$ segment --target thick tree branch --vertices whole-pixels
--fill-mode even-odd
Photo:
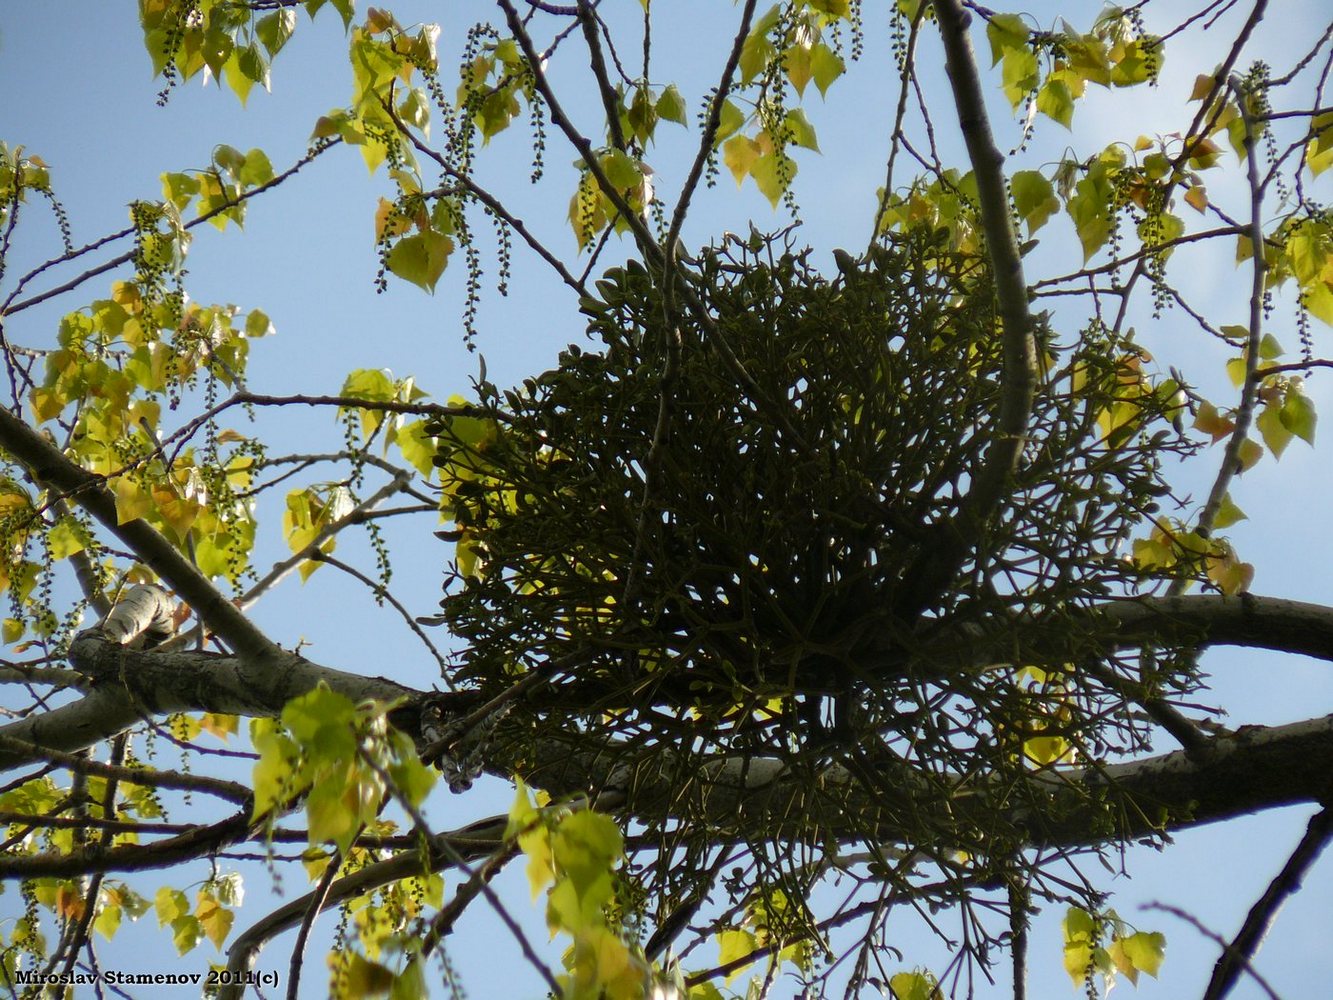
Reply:
[[[75,703],[0,728],[0,736],[40,748],[68,753],[91,746],[151,716],[184,711],[200,711],[276,718],[288,701],[322,683],[354,700],[417,700],[424,694],[383,678],[347,673],[318,665],[286,652],[279,669],[268,669],[245,655],[227,656],[201,651],[129,651],[95,633],[84,633],[71,645],[71,661],[78,670],[101,681],[95,690]],[[38,761],[43,755],[0,744],[0,771]]]
[[[1009,779],[1003,787],[961,780],[949,806],[956,820],[991,822],[998,810],[1027,831],[1031,847],[1064,847],[1106,842],[1104,790],[1113,788],[1135,806],[1122,812],[1116,838],[1133,839],[1224,820],[1267,809],[1319,800],[1326,793],[1333,768],[1333,715],[1279,727],[1252,727],[1211,738],[1207,754],[1192,757],[1184,751],[1107,766],[1034,772],[1018,790]],[[627,798],[639,816],[686,815],[692,823],[711,824],[723,841],[734,831],[762,829],[775,838],[807,835],[812,828],[835,838],[869,838],[892,844],[906,835],[896,806],[866,792],[851,770],[837,763],[820,774],[818,792],[812,789],[808,773],[795,773],[785,762],[771,758],[726,757],[699,768],[699,779],[686,795],[673,779],[680,767],[658,748],[640,767],[628,747],[598,753],[534,754],[545,763],[527,769],[524,779],[557,795],[598,787],[617,792],[633,787]],[[898,760],[874,761],[887,780],[904,789],[917,777]]]

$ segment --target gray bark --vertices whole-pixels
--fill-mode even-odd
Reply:
[[[194,651],[129,650],[96,629],[78,635],[70,649],[70,663],[80,672],[97,680],[93,692],[78,701],[0,728],[0,735],[32,744],[66,752],[80,750],[107,739],[146,718],[184,711],[210,712],[258,717],[278,717],[287,702],[322,683],[353,700],[418,701],[427,695],[384,678],[353,674],[315,664],[293,653],[283,653],[281,661]],[[28,755],[0,748],[0,771],[39,761],[39,749]]]

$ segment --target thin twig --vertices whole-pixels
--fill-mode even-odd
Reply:
[[[445,840],[436,843],[447,856],[451,855],[455,865],[468,875],[469,881],[475,880],[479,891],[483,895],[518,943],[521,951],[531,966],[542,976],[554,995],[561,995],[561,989],[552,973],[537,955],[527,935],[485,879],[476,879],[476,870]],[[389,773],[365,751],[358,748],[359,756],[380,778],[397,804],[407,813],[414,826],[429,845],[433,839],[429,824],[418,808],[400,791]]]
[[[316,918],[326,904],[330,890],[342,863],[342,853],[335,848],[316,887],[301,923],[293,947],[289,967],[289,983],[287,993],[288,1000],[296,1000],[299,996],[299,983],[304,960],[305,947]]]
[[[1209,928],[1193,915],[1175,906],[1156,902],[1150,902],[1141,907],[1144,909],[1165,912],[1186,922],[1202,935],[1220,946],[1225,951],[1232,946],[1219,934]],[[1243,968],[1270,1000],[1283,1000],[1279,995],[1257,970],[1252,967],[1247,959],[1243,957],[1237,957]]]
[[[340,570],[356,579],[371,589],[376,596],[388,602],[400,615],[411,629],[421,640],[440,666],[441,674],[450,690],[454,690],[454,685],[448,671],[448,662],[407,609],[396,599],[388,589],[352,566],[328,554],[316,549],[311,556],[312,561],[324,562]]]
[[[1267,266],[1263,245],[1262,192],[1259,182],[1255,123],[1247,107],[1248,101],[1240,80],[1232,76],[1229,84],[1236,98],[1244,124],[1248,182],[1250,186],[1250,238],[1252,242],[1252,273],[1245,378],[1232,432],[1225,449],[1221,465],[1198,521],[1196,531],[1205,537],[1211,532],[1214,521],[1233,478],[1240,470],[1240,450],[1247,440],[1257,400],[1260,379],[1259,351],[1263,328],[1264,291]],[[1172,596],[1182,591],[1186,583],[1183,578],[1172,584],[1167,593]]]
[[[58,286],[18,302],[14,301],[26,282],[51,266],[73,259],[106,243],[132,234],[135,230],[131,228],[45,263],[23,277],[0,308],[0,314],[12,315],[72,290],[92,278],[132,260],[138,250],[130,251],[88,270]],[[282,173],[199,216],[182,226],[183,230],[190,230],[281,184],[341,140],[335,137],[321,141],[291,167]]]
[[[362,523],[379,504],[401,490],[411,474],[404,470],[347,514],[322,526],[310,542],[287,558],[276,562],[267,573],[247,590],[235,603],[242,609],[251,605],[304,562],[315,559],[321,545],[351,525]]]

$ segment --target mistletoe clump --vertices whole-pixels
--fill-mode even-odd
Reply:
[[[1094,603],[1144,586],[1144,571],[1127,558],[1131,533],[1155,518],[1166,491],[1157,473],[1161,456],[1184,447],[1164,423],[1173,403],[1142,371],[1147,357],[1127,341],[1093,328],[1070,346],[1039,330],[1042,376],[1029,439],[1006,494],[943,593],[922,599],[922,567],[949,530],[987,451],[1004,384],[998,322],[985,266],[931,238],[912,235],[875,247],[860,261],[840,254],[837,278],[824,277],[808,259],[761,241],[703,251],[689,287],[665,289],[637,262],[609,271],[582,305],[603,351],[567,350],[558,367],[504,394],[482,387],[494,418],[460,417],[435,424],[447,508],[457,521],[458,560],[442,606],[444,620],[467,644],[462,673],[483,691],[497,693],[525,677],[548,682],[522,701],[533,723],[562,718],[560,738],[589,753],[633,753],[638,768],[659,749],[670,754],[676,789],[707,784],[708,761],[765,755],[817,773],[822,761],[863,759],[873,773],[894,773],[920,802],[955,797],[959,781],[1129,749],[1138,739],[1124,688],[1142,683],[1137,665],[1117,661],[1113,638],[1090,611]],[[930,812],[918,836],[989,852],[1004,833],[958,809]],[[1185,684],[1160,650],[1155,682]],[[1171,572],[1198,575],[1199,566],[1182,556]]]

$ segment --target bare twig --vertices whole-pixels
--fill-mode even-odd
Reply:
[[[1151,902],[1144,905],[1143,909],[1165,912],[1182,920],[1189,924],[1202,935],[1220,946],[1225,951],[1232,946],[1219,934],[1209,928],[1193,915],[1177,907],[1159,902]],[[1270,1000],[1283,1000],[1280,996],[1262,976],[1249,963],[1242,955],[1236,959]]]
[[[561,992],[559,985],[547,966],[538,956],[527,935],[488,883],[488,878],[477,878],[477,872],[447,839],[434,843],[447,856],[451,856],[455,866],[467,874],[469,880],[484,897],[518,944],[525,958],[544,980],[555,996]],[[428,822],[417,807],[401,792],[387,771],[374,759],[363,751],[359,751],[361,758],[381,779],[396,802],[408,815],[426,844],[432,844],[432,833]]]
[[[666,244],[668,248],[674,246],[684,223],[693,195],[702,176],[705,164],[712,150],[720,124],[722,109],[732,86],[733,80],[745,40],[748,36],[757,0],[747,0],[741,15],[741,21],[735,36],[702,132],[699,148],[677,199],[677,205],[671,220]]]
[[[287,993],[288,1000],[296,1000],[299,996],[299,985],[307,940],[317,917],[326,904],[330,890],[336,878],[342,862],[342,853],[335,849],[326,866],[317,885],[301,922],[293,947],[289,967],[289,983]]]
[[[315,559],[321,545],[348,527],[363,522],[378,505],[402,489],[412,474],[403,469],[390,481],[344,516],[336,519],[321,527],[313,539],[304,547],[287,558],[279,561],[237,600],[238,607],[244,608],[251,605],[304,562]]]
[[[8,736],[0,736],[0,746],[10,750],[29,751],[38,750],[42,758],[69,769],[95,776],[143,786],[199,791],[237,803],[249,802],[253,793],[242,784],[222,779],[173,771],[130,767],[101,763],[81,756],[47,748],[37,748]]]
[[[1248,182],[1250,187],[1250,216],[1249,233],[1253,248],[1251,289],[1245,364],[1245,378],[1235,418],[1235,426],[1227,443],[1221,465],[1195,529],[1205,537],[1210,531],[1232,479],[1240,470],[1240,450],[1246,441],[1253,417],[1261,375],[1259,371],[1259,350],[1263,330],[1265,274],[1267,270],[1266,255],[1263,251],[1262,191],[1259,182],[1255,124],[1247,106],[1248,100],[1240,80],[1234,77],[1229,81],[1243,119]],[[1169,593],[1179,593],[1185,585],[1183,578],[1172,584]]]
[[[1253,972],[1252,962],[1282,904],[1300,889],[1305,876],[1333,836],[1333,810],[1326,806],[1311,818],[1302,838],[1282,869],[1251,909],[1235,938],[1224,949],[1215,966],[1213,974],[1203,996],[1203,1000],[1223,1000],[1230,992],[1243,970]]]
[[[0,314],[12,315],[72,290],[92,278],[131,261],[137,251],[130,251],[90,269],[62,284],[18,302],[14,301],[27,282],[49,268],[76,258],[107,243],[129,236],[135,232],[132,227],[44,263],[23,276],[0,308]],[[192,229],[281,184],[341,140],[335,137],[321,141],[291,167],[264,183],[256,186],[184,224],[183,229]]]
[[[589,0],[578,0],[577,7],[579,21],[589,52],[590,67],[597,85],[606,115],[608,129],[612,143],[617,150],[626,151],[626,142],[622,127],[616,94],[608,75],[598,33],[598,26]]]
[[[448,671],[447,661],[407,609],[384,586],[348,564],[317,549],[309,556],[313,561],[324,562],[346,573],[370,588],[376,596],[388,602],[400,615],[411,629],[420,639],[440,666],[442,676],[452,691],[454,686]]]

